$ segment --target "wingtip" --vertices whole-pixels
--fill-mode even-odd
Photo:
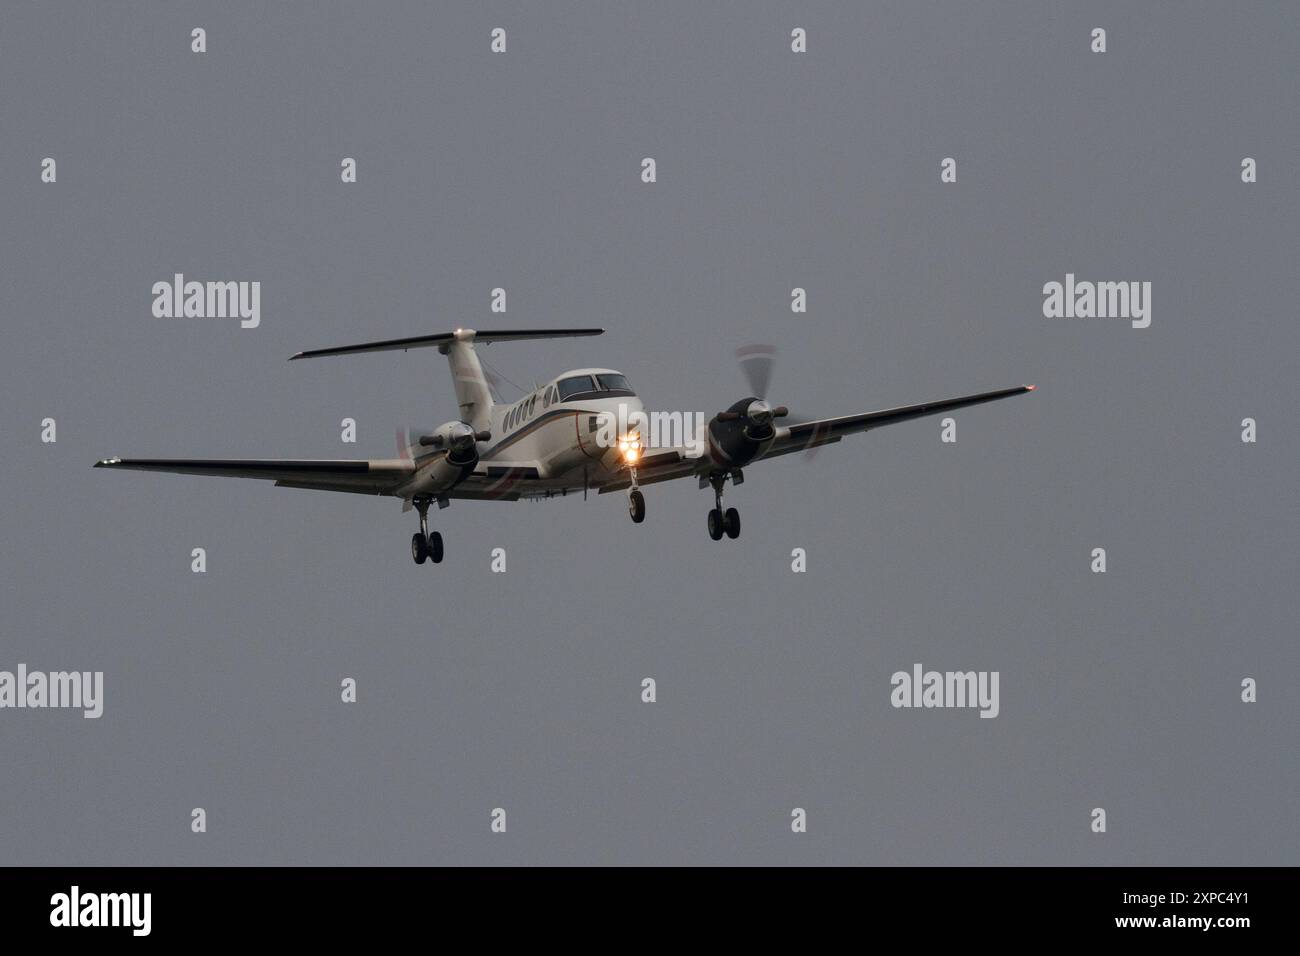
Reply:
[[[115,458],[103,459],[96,462],[93,466],[95,468],[111,467],[121,463],[122,459],[119,457],[113,457]]]
[[[288,361],[292,361],[297,360],[303,358],[305,353],[300,352],[292,355],[288,358]]]
[[[1037,385],[1029,384],[1023,386],[1024,390],[1030,392],[1037,390]]]

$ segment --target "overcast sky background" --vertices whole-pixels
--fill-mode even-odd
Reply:
[[[0,212],[5,316],[0,401],[7,456],[0,526],[0,668],[104,670],[105,714],[0,710],[0,862],[15,864],[279,864],[414,863],[1297,864],[1297,848],[1297,289],[1297,10],[1288,4],[414,3],[8,4],[0,21]],[[278,489],[265,482],[92,471],[102,456],[390,457],[396,425],[434,425],[456,414],[446,360],[429,350],[285,364],[295,350],[452,329],[604,325],[603,338],[491,346],[487,360],[521,386],[585,364],[623,369],[650,408],[715,412],[747,394],[732,352],[756,341],[780,350],[770,398],[822,417],[1035,382],[1038,393],[958,413],[958,443],[941,444],[938,420],[916,421],[752,468],[726,498],[744,517],[739,541],[707,538],[709,495],[687,481],[647,489],[648,521],[632,526],[622,496],[518,504],[458,503],[436,515],[448,560],[417,568],[407,547],[417,519],[391,500]],[[1041,286],[1070,272],[1083,279],[1152,281],[1152,324],[1043,318]],[[890,674],[925,667],[1000,671],[1001,715],[890,707]],[[152,317],[150,287],[173,276],[262,282],[262,323]],[[487,311],[494,286],[508,289],[508,315]],[[1241,157],[1258,159],[1259,183],[1240,182]],[[339,443],[341,418],[359,422],[357,445]],[[1107,548],[1109,573],[1089,573],[1092,548]],[[490,29],[508,30],[508,53],[489,53]],[[789,311],[792,287],[808,289],[808,314]],[[1108,29],[1108,53],[1089,52],[1092,27]],[[808,29],[808,54],[789,52],[793,27]],[[340,183],[342,157],[358,159],[358,183]],[[508,833],[488,832],[493,807],[508,810]],[[1242,678],[1259,680],[1259,703],[1240,702]],[[340,703],[340,680],[357,679],[359,703]],[[642,157],[658,160],[658,183],[639,182]],[[791,808],[808,810],[808,833],[790,833]],[[938,182],[945,156],[958,159],[958,183]],[[57,444],[39,442],[43,417],[58,419]],[[190,833],[191,808],[207,809],[208,833]],[[1245,416],[1259,420],[1257,445],[1239,441]],[[641,678],[657,680],[658,703],[640,703]],[[808,573],[790,573],[792,548],[807,549]],[[44,156],[58,160],[58,183],[39,181]],[[507,549],[508,573],[489,573],[494,547]],[[208,573],[190,573],[193,547],[207,549]],[[206,28],[208,53],[189,52],[194,26]],[[1109,832],[1090,833],[1090,809],[1101,806]]]

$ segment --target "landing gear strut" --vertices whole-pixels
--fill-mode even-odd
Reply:
[[[634,523],[640,523],[644,521],[646,513],[646,506],[643,494],[641,493],[637,484],[636,468],[632,465],[629,469],[631,481],[631,490],[629,494],[629,513]]]
[[[413,560],[418,564],[423,564],[429,559],[435,564],[443,561],[444,547],[441,534],[436,531],[429,533],[427,519],[430,500],[425,498],[413,501],[419,513],[420,531],[414,534],[411,541],[411,551]]]
[[[709,476],[708,480],[715,492],[715,508],[708,512],[708,529],[710,537],[714,540],[719,540],[725,535],[734,540],[740,536],[740,521],[738,511],[734,508],[728,508],[724,511],[722,507],[723,487],[729,475],[723,471]],[[738,484],[744,478],[732,479]]]

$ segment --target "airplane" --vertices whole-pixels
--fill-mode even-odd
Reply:
[[[736,508],[723,508],[724,485],[742,485],[745,467],[758,462],[839,442],[846,436],[897,423],[1024,394],[1036,388],[1028,385],[852,415],[779,424],[790,415],[787,407],[770,405],[764,397],[772,352],[762,347],[737,352],[753,392],[705,422],[700,415],[691,432],[663,448],[651,445],[643,434],[646,415],[641,401],[624,374],[610,368],[577,368],[552,378],[515,403],[496,402],[474,344],[601,335],[603,328],[475,331],[464,327],[455,331],[298,352],[289,360],[432,347],[448,358],[460,415],[423,435],[399,437],[399,458],[361,460],[108,458],[95,463],[96,468],[265,479],[280,487],[391,496],[419,514],[419,530],[411,538],[411,555],[416,564],[442,562],[445,547],[440,532],[428,530],[428,511],[435,501],[441,510],[457,499],[507,501],[627,490],[631,521],[643,523],[647,512],[642,486],[695,476],[701,489],[712,487],[715,502],[706,519],[710,539],[738,538],[741,524]]]

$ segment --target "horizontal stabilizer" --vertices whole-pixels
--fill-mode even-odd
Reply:
[[[600,328],[564,328],[560,329],[502,330],[477,331],[472,329],[459,329],[453,332],[439,333],[343,346],[303,351],[291,356],[290,360],[348,354],[430,347],[442,347],[454,342],[478,342],[515,341],[600,335],[605,331]]]

